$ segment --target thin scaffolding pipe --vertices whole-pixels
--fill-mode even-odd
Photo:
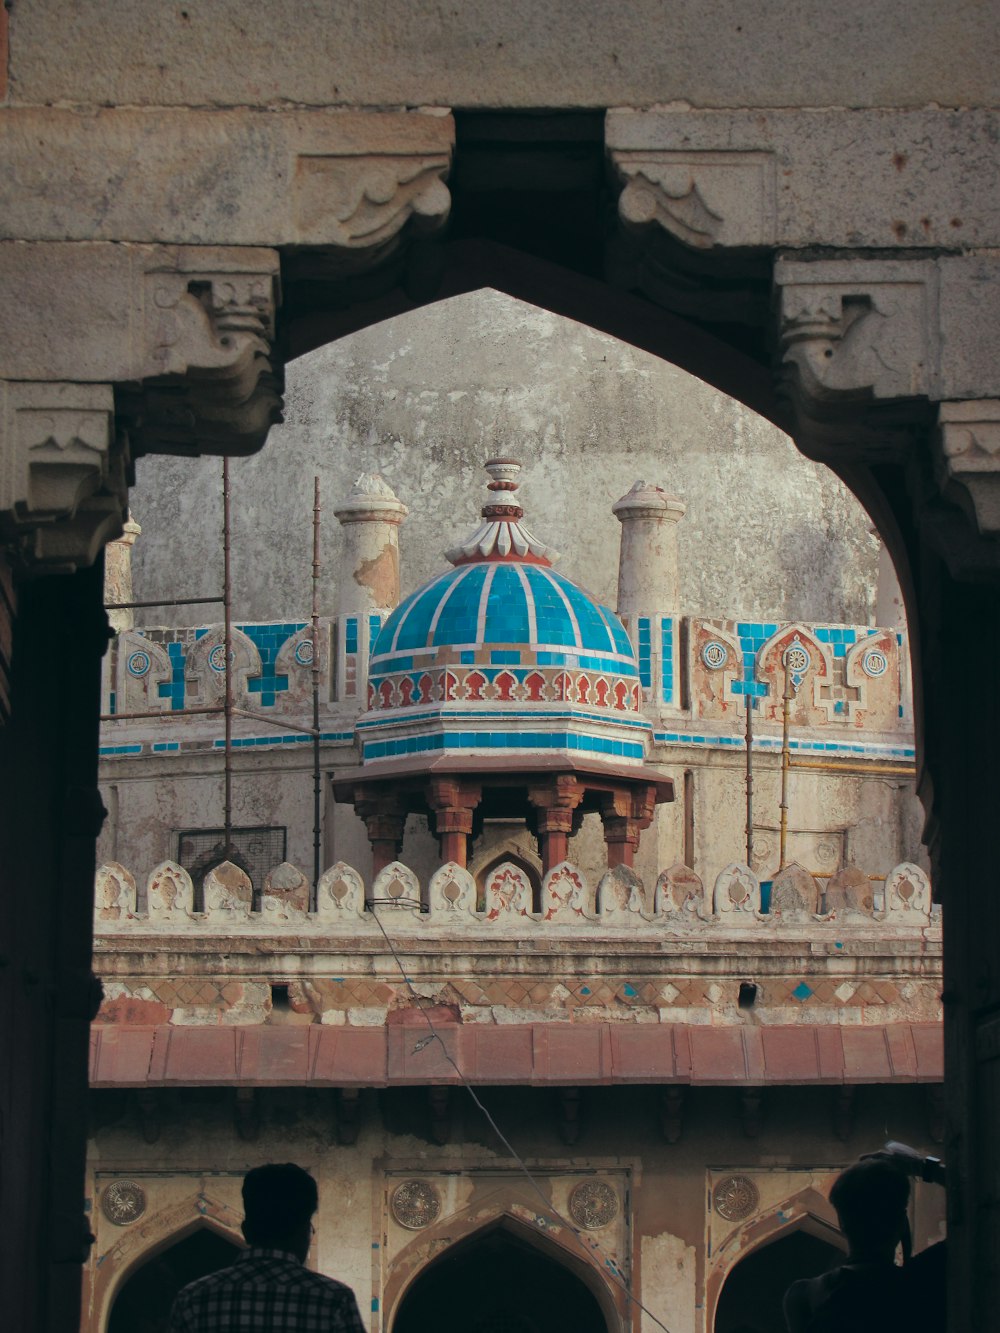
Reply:
[[[786,861],[787,828],[788,820],[788,779],[790,770],[791,756],[789,741],[790,711],[790,704],[792,697],[790,668],[786,651],[784,669],[783,713],[782,724],[781,782],[779,848],[779,871],[784,868]]]
[[[172,720],[180,717],[201,714],[218,714],[224,711],[222,704],[207,706],[173,709],[160,712],[149,710],[138,712],[109,713],[99,715],[99,721],[140,720],[153,719]]]
[[[320,535],[320,479],[315,475],[314,483],[311,634],[312,646],[311,678],[312,682],[313,726],[314,839],[313,896],[315,904],[321,870],[321,803],[320,738],[319,617]]]
[[[233,716],[231,586],[231,493],[228,455],[223,457],[223,583],[225,682],[224,713],[224,835],[227,858],[232,848],[232,722]]]
[[[221,604],[225,601],[223,596],[213,597],[173,598],[160,598],[159,599],[106,603],[105,610],[119,610],[144,608],[209,604]]]
[[[746,704],[746,778],[746,865],[752,868],[753,848],[753,719],[754,703],[753,696],[747,692],[745,696]]]

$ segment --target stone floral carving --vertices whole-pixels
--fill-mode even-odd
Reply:
[[[128,1180],[117,1180],[110,1183],[101,1193],[101,1207],[106,1219],[118,1226],[126,1226],[138,1220],[146,1212],[147,1201],[145,1192],[138,1183]]]
[[[415,1179],[406,1181],[397,1186],[391,1195],[390,1206],[394,1218],[402,1226],[411,1230],[419,1230],[433,1223],[439,1216],[441,1204],[439,1195],[432,1183],[422,1180]]]
[[[532,907],[532,894],[530,882],[522,869],[511,862],[503,862],[489,874],[484,885],[485,899],[485,920],[505,924],[510,924],[528,916]]]
[[[338,861],[321,875],[317,888],[317,917],[321,924],[332,924],[363,916],[365,895],[363,881],[358,872],[342,861]]]
[[[609,1225],[615,1220],[620,1210],[618,1195],[611,1185],[606,1182],[598,1180],[588,1180],[576,1185],[570,1193],[569,1202],[570,1215],[577,1224],[586,1230],[598,1230]]]
[[[718,1182],[713,1191],[713,1205],[717,1213],[727,1221],[740,1221],[751,1215],[758,1207],[760,1198],[758,1188],[752,1179],[745,1175],[731,1175]]]
[[[136,884],[131,872],[116,862],[111,862],[99,867],[95,879],[95,930],[103,926],[126,920],[136,912]]]
[[[547,922],[575,923],[594,918],[594,905],[593,894],[582,871],[568,861],[563,861],[548,872],[543,881],[542,890],[542,919]]]
[[[147,908],[150,921],[168,923],[189,918],[193,907],[193,887],[190,875],[185,869],[175,862],[168,860],[162,863],[151,872],[147,884]]]
[[[733,862],[722,871],[716,881],[713,898],[713,909],[715,914],[728,925],[739,926],[751,926],[761,919],[759,883],[747,865]]]

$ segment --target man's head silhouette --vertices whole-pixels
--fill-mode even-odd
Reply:
[[[846,1169],[836,1180],[829,1196],[839,1218],[841,1229],[849,1241],[851,1258],[857,1260],[892,1261],[897,1246],[908,1229],[906,1211],[910,1193],[908,1177],[896,1166],[884,1160],[872,1158],[863,1160]]]
[[[251,1246],[284,1250],[293,1253],[303,1262],[308,1252],[311,1233],[311,1220],[318,1206],[318,1192],[315,1180],[307,1171],[292,1163],[266,1165],[250,1170],[243,1180],[242,1192],[244,1211],[243,1234]]]

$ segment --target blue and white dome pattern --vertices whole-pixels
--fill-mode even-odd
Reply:
[[[614,762],[643,763],[652,732],[642,713],[639,667],[629,635],[615,614],[550,567],[554,553],[527,532],[520,523],[523,511],[513,498],[519,465],[509,459],[489,462],[491,500],[482,511],[485,524],[467,541],[447,553],[454,566],[407,597],[385,621],[374,643],[369,664],[368,711],[357,724],[364,762],[434,752],[512,758],[566,751]]]
[[[609,609],[598,604],[560,574],[545,566],[509,561],[462,565],[438,577],[403,601],[384,624],[372,649],[370,679],[388,672],[419,668],[430,658],[440,660],[438,649],[453,648],[468,662],[475,660],[479,665],[558,666],[585,668],[622,677],[637,678],[638,668],[633,648],[623,625]],[[483,648],[490,650],[488,660],[482,660]]]

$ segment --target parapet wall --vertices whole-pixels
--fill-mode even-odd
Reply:
[[[622,932],[685,936],[719,931],[840,934],[845,931],[878,934],[933,931],[930,882],[920,867],[904,861],[880,883],[851,867],[837,872],[822,891],[818,881],[798,864],[787,865],[764,889],[748,866],[731,862],[709,887],[691,868],[677,864],[662,872],[651,887],[627,866],[610,869],[593,885],[579,867],[565,861],[546,874],[537,893],[524,869],[510,860],[497,865],[480,883],[454,862],[440,866],[425,884],[401,861],[386,866],[368,885],[355,869],[340,861],[321,874],[314,897],[307,876],[287,862],[269,872],[256,909],[251,878],[234,862],[223,862],[207,873],[201,886],[202,910],[195,910],[195,888],[189,873],[169,860],[154,868],[146,880],[145,909],[138,910],[136,876],[116,862],[103,865],[96,876],[95,930],[99,935],[148,929],[165,935],[224,931],[261,933],[307,931],[353,935],[447,931],[473,936],[505,932],[573,932],[595,937]]]

